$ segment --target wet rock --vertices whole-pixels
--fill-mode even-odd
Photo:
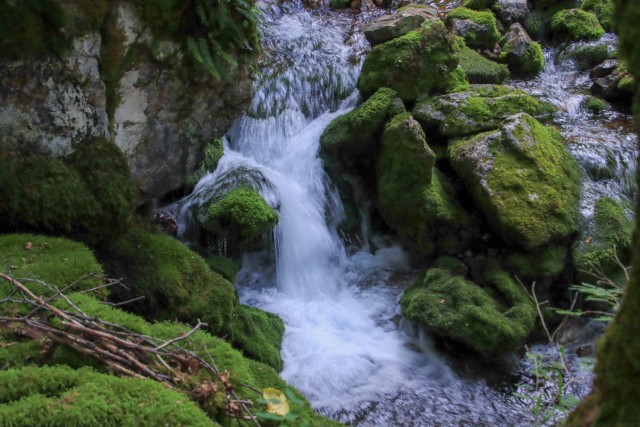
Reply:
[[[477,11],[461,7],[455,9],[448,14],[446,18],[447,27],[451,29],[454,34],[464,38],[467,46],[473,48],[493,50],[500,38],[500,34],[497,28],[497,23],[493,14],[488,11]]]
[[[455,140],[450,143],[448,151],[452,167],[465,183],[492,228],[508,245],[520,247],[528,251],[556,242],[561,243],[570,238],[577,231],[577,209],[580,192],[580,175],[578,165],[568,152],[558,131],[544,126],[525,112],[507,118],[498,130],[479,134],[466,139]]]
[[[528,9],[527,0],[497,0],[493,8],[499,20],[508,25],[517,22],[523,23],[528,15]]]
[[[497,63],[484,57],[474,50],[467,47],[463,43],[458,53],[459,63],[460,67],[465,70],[468,79],[470,83],[479,84],[502,84],[510,75],[507,65]]]
[[[532,41],[527,32],[520,23],[514,23],[509,29],[505,36],[502,48],[501,58],[506,61],[512,73],[522,76],[530,76],[538,73],[544,68],[544,56],[541,46],[536,42]]]
[[[617,68],[604,77],[595,80],[590,89],[593,94],[608,101],[616,101],[631,104],[634,91],[633,78],[625,69]]]
[[[585,71],[598,65],[601,64],[609,58],[608,46],[602,42],[598,44],[590,44],[578,46],[577,47],[573,46],[562,53],[559,58],[561,61],[566,60],[573,60],[575,63],[578,70]]]
[[[590,73],[590,77],[596,79],[608,76],[612,73],[617,69],[619,65],[618,60],[614,59],[608,59],[595,67]]]
[[[429,6],[409,6],[400,10],[395,14],[382,16],[371,21],[367,26],[365,30],[365,35],[368,41],[373,45],[382,43],[405,34],[418,28],[426,20],[438,19],[438,14],[437,9]]]

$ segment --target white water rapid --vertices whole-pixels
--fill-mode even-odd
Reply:
[[[171,207],[179,222],[179,237],[188,241],[193,230],[194,209],[238,179],[248,180],[279,213],[280,220],[274,234],[273,252],[246,254],[236,285],[242,302],[278,314],[287,325],[282,350],[284,362],[283,378],[303,392],[319,412],[338,420],[356,425],[407,426],[508,426],[531,425],[531,417],[526,407],[511,395],[510,385],[503,375],[487,375],[487,367],[467,360],[446,359],[434,351],[427,336],[400,321],[397,299],[416,273],[410,270],[400,247],[382,245],[374,254],[365,249],[349,254],[335,228],[342,213],[341,201],[325,175],[318,153],[320,135],[332,120],[357,105],[358,96],[355,85],[366,46],[358,19],[363,19],[349,12],[338,13],[325,9],[310,11],[295,1],[263,4],[262,29],[266,56],[249,113],[238,119],[228,134],[224,154],[216,170],[202,179],[192,194]]]

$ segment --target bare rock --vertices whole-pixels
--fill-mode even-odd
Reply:
[[[438,19],[438,14],[437,9],[429,6],[411,6],[401,10],[395,14],[385,15],[375,19],[370,22],[365,30],[365,36],[372,45],[379,44],[400,36],[417,29],[426,20]]]

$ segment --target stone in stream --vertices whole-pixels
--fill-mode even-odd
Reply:
[[[570,155],[559,132],[553,128],[544,126],[526,113],[520,113],[506,119],[499,129],[456,140],[450,142],[448,152],[452,167],[465,183],[473,198],[491,226],[507,245],[520,247],[528,251],[554,243],[563,243],[571,238],[577,231],[577,209],[580,193],[580,174],[577,162]]]
[[[365,30],[365,35],[368,41],[373,45],[379,44],[400,36],[419,28],[422,23],[426,20],[438,19],[438,10],[430,6],[420,6],[409,6],[399,9],[396,14],[385,15],[372,20],[367,26]]]
[[[497,0],[493,8],[498,18],[505,24],[509,25],[516,22],[523,23],[528,15],[528,7],[527,0]]]
[[[467,45],[472,48],[494,50],[500,38],[500,34],[497,28],[497,22],[495,16],[489,11],[477,11],[463,7],[459,7],[450,12],[447,16],[445,21],[448,28],[456,35],[464,38]]]
[[[541,47],[538,43],[533,41],[520,23],[512,24],[504,38],[502,46],[501,59],[507,62],[510,70],[513,74],[523,76],[529,76],[537,74],[544,68],[544,55]]]

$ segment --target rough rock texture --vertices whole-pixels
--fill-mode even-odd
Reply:
[[[72,150],[72,142],[81,140],[94,136],[109,136],[108,121],[106,110],[106,98],[104,85],[100,77],[98,62],[101,44],[100,35],[94,33],[75,40],[71,51],[62,59],[51,57],[36,61],[8,61],[0,62],[0,149],[5,149],[14,154],[34,153],[62,156],[69,154]]]
[[[369,23],[365,29],[365,35],[368,41],[373,45],[382,43],[405,34],[411,31],[418,29],[425,20],[432,20],[438,18],[438,10],[429,6],[410,6],[402,8],[395,14],[386,15],[376,18]]]
[[[544,68],[544,56],[541,46],[536,42],[532,41],[528,34],[520,23],[513,23],[504,38],[502,49],[501,57],[508,65],[512,73],[523,76],[530,76],[538,73]]]
[[[468,47],[493,50],[500,38],[500,34],[497,28],[495,16],[489,11],[477,11],[461,7],[455,9],[448,14],[446,18],[447,27],[451,29],[455,35],[463,37]]]
[[[374,47],[364,61],[358,84],[358,88],[364,97],[368,97],[382,87],[387,87],[395,90],[403,101],[413,101],[422,95],[448,91],[455,80],[455,73],[457,69],[458,61],[455,55],[456,51],[453,39],[441,21],[434,20],[425,22],[419,29]]]
[[[523,23],[528,15],[528,9],[527,0],[497,0],[494,5],[493,9],[495,12],[499,20],[508,25],[517,22]]]
[[[149,196],[161,196],[182,186],[202,160],[204,148],[209,141],[224,134],[234,119],[248,106],[253,83],[246,72],[238,74],[232,83],[217,83],[207,75],[188,71],[183,65],[183,50],[177,43],[160,38],[143,25],[130,2],[112,3],[104,33],[90,32],[73,40],[71,49],[61,58],[51,55],[32,61],[0,60],[0,148],[17,155],[35,152],[55,156],[66,156],[72,152],[75,143],[97,136],[111,138],[126,155],[134,181],[141,192]]]
[[[556,242],[563,242],[577,232],[577,212],[580,176],[577,165],[564,146],[561,135],[555,129],[547,128],[525,113],[520,113],[509,118],[499,129],[452,142],[449,147],[449,156],[454,170],[464,180],[489,223],[507,244],[530,250]]]
[[[618,59],[609,59],[594,67],[590,74],[590,77],[595,79],[605,77],[609,75],[615,71],[619,66]]]
[[[522,112],[541,118],[548,116],[555,111],[555,107],[548,103],[529,96],[523,91],[506,86],[482,85],[472,85],[469,91],[429,98],[417,103],[412,113],[426,131],[435,130],[440,136],[448,138],[474,134],[480,132],[495,129],[509,116]]]
[[[474,50],[469,48],[462,42],[458,55],[460,67],[464,70],[470,83],[479,84],[502,84],[510,75],[507,65],[497,63],[484,57]]]
[[[594,81],[590,89],[592,93],[601,98],[611,101],[621,101],[631,103],[633,92],[633,77],[624,69],[619,67],[603,77],[598,78]],[[606,71],[602,68],[597,72],[604,72]]]
[[[381,152],[378,162],[378,185],[380,208],[387,224],[398,231],[405,241],[426,256],[432,255],[436,248],[439,253],[455,254],[462,250],[470,221],[468,216],[456,200],[454,189],[445,176],[434,167],[436,155],[427,144],[424,133],[417,122],[406,112],[395,117],[387,123],[383,134]]]

